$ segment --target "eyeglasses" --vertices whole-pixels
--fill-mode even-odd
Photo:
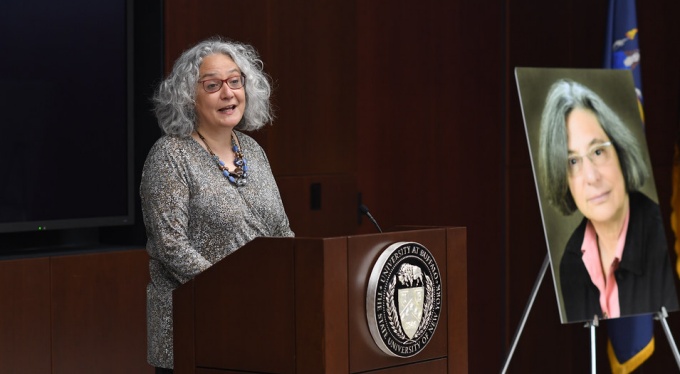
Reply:
[[[600,143],[592,146],[585,155],[573,155],[568,157],[568,170],[571,176],[578,176],[583,170],[584,156],[587,157],[594,166],[600,166],[605,164],[612,158],[613,151],[610,147],[612,146],[611,140],[607,142]]]
[[[218,79],[206,79],[197,83],[202,83],[204,90],[209,93],[213,93],[219,91],[222,87],[225,82],[230,89],[238,89],[242,88],[245,84],[246,78],[244,74],[232,76],[222,80]]]

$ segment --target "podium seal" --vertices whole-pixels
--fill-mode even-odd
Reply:
[[[369,281],[366,300],[367,320],[371,334],[377,346],[385,353],[390,356],[405,358],[414,356],[424,349],[434,334],[440,317],[442,298],[442,290],[441,277],[435,259],[427,248],[417,242],[397,242],[387,247],[380,256],[373,267]]]

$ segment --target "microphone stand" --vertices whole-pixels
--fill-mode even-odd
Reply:
[[[366,215],[369,219],[374,225],[381,234],[383,232],[377,222],[371,214],[365,204],[360,204],[359,206],[359,210],[362,214]]]

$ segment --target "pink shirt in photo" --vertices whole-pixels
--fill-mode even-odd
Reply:
[[[599,301],[603,314],[603,318],[615,318],[620,317],[620,310],[618,288],[614,274],[622,258],[625,242],[630,212],[628,212],[618,239],[614,260],[609,264],[610,268],[609,276],[606,282],[599,253],[597,237],[594,227],[590,221],[587,223],[582,248],[583,255],[582,259],[593,283],[599,290],[600,294]]]

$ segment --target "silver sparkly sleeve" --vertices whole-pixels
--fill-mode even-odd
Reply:
[[[188,226],[189,214],[188,210],[189,194],[189,187],[185,178],[181,172],[183,166],[171,149],[160,147],[154,147],[147,158],[143,171],[140,190],[144,220],[147,234],[147,250],[151,258],[159,261],[166,271],[170,272],[179,283],[184,283],[211,266],[210,262],[203,257],[193,246],[188,236]]]

